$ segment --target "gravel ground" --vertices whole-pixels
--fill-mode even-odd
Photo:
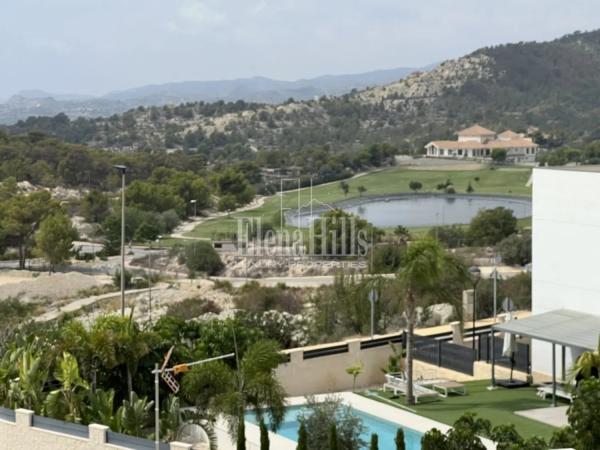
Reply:
[[[77,272],[57,273],[50,275],[46,273],[36,273],[28,272],[27,279],[21,279],[17,282],[10,282],[19,276],[23,277],[26,272],[10,271],[0,274],[0,300],[10,297],[20,297],[21,300],[28,302],[51,302],[69,297],[75,296],[79,291],[106,284],[110,281],[109,277],[85,275]],[[17,276],[13,273],[17,272]]]

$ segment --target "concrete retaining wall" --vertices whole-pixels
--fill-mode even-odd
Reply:
[[[128,449],[133,447],[124,447],[107,443],[107,435],[108,427],[96,424],[91,424],[87,427],[89,432],[89,438],[81,437],[47,429],[38,428],[33,426],[34,412],[18,408],[15,412],[15,422],[0,419],[0,450],[89,450]],[[174,442],[170,444],[170,450],[190,450],[192,445]],[[152,448],[152,442],[148,440],[149,448]],[[85,431],[85,426],[81,426]]]
[[[353,378],[345,372],[347,368],[362,363],[364,371],[357,378],[356,387],[366,387],[384,383],[384,374],[382,370],[388,363],[388,357],[393,353],[384,335],[375,338],[382,343],[379,346],[361,349],[361,342],[368,342],[370,339],[353,339],[331,344],[307,347],[288,350],[290,361],[279,366],[275,373],[289,396],[302,396],[320,393],[337,392],[352,389]],[[327,350],[340,351],[340,353],[327,354]],[[322,352],[322,356],[309,357],[318,352]],[[347,350],[341,353],[340,349],[347,345]],[[397,337],[397,334],[389,336]]]

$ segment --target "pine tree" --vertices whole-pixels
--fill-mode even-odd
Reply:
[[[396,450],[404,450],[406,449],[404,435],[403,429],[399,428],[397,431],[395,439]]]

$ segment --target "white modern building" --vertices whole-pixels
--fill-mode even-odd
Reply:
[[[458,140],[454,141],[446,140],[429,142],[425,147],[427,157],[440,158],[467,159],[492,159],[494,150],[506,150],[506,160],[513,162],[529,162],[534,161],[536,155],[539,150],[539,146],[523,134],[516,133],[508,130],[498,134],[479,125],[475,125],[457,132]]]
[[[596,347],[600,331],[600,224],[600,166],[577,166],[579,167],[539,168],[533,170],[533,211],[532,230],[533,234],[532,309],[532,318],[539,316],[539,335],[559,338],[555,344],[556,375],[562,375],[563,366],[568,370],[574,360],[584,349],[576,346]],[[532,341],[532,371],[541,373],[552,374],[552,344],[538,339]],[[550,317],[558,311],[562,319],[550,323]],[[559,343],[569,342],[576,345],[563,346]]]

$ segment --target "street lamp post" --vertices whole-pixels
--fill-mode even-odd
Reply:
[[[120,283],[121,297],[121,315],[124,316],[125,312],[125,178],[127,171],[127,167],[123,165],[114,165],[113,167],[120,173],[121,177],[121,275]]]
[[[378,296],[377,291],[373,288],[372,288],[369,293],[369,297],[370,305],[371,309],[370,310],[371,315],[370,328],[371,334],[370,332],[371,341],[374,337],[375,319],[375,303],[377,300]]]
[[[473,266],[468,269],[471,276],[473,283],[473,288],[472,311],[472,347],[475,351],[475,340],[476,332],[475,334],[476,314],[476,289],[481,277],[481,271],[477,266]]]
[[[197,216],[197,200],[195,199],[190,200],[190,203],[193,204],[194,212],[194,218],[198,217]]]

